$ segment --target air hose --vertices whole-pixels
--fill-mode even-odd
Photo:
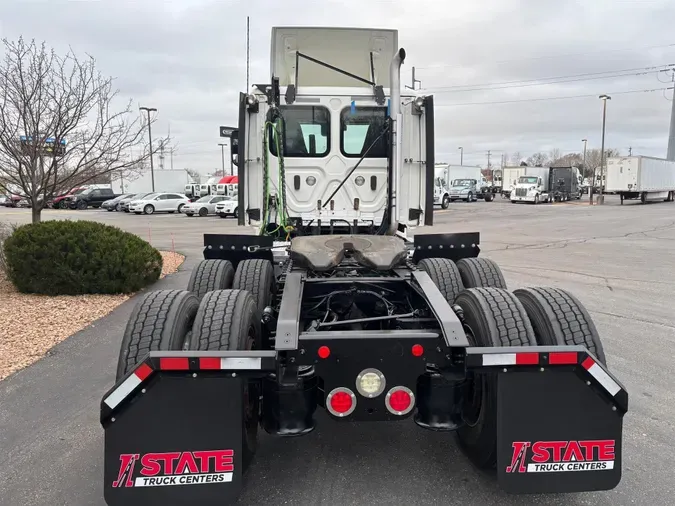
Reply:
[[[263,199],[262,220],[261,224],[260,235],[277,235],[282,230],[285,234],[286,240],[288,240],[293,228],[288,222],[288,215],[286,201],[285,167],[283,149],[283,142],[279,142],[283,137],[283,118],[276,109],[272,109],[268,118],[264,125],[263,146]],[[276,209],[276,222],[277,226],[274,230],[269,230],[271,214],[270,203],[269,146],[269,132],[272,131],[278,160],[278,183]]]

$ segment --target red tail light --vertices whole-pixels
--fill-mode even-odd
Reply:
[[[356,397],[354,392],[347,388],[339,387],[334,389],[327,395],[326,402],[326,407],[329,412],[335,416],[342,417],[350,415],[355,410],[356,404]]]
[[[408,414],[414,408],[415,402],[415,396],[411,390],[402,386],[396,386],[389,390],[385,398],[385,403],[388,410],[393,414],[402,416]]]

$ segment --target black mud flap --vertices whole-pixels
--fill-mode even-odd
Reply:
[[[222,506],[236,502],[242,485],[243,383],[246,373],[260,373],[260,369],[234,373],[219,366],[225,361],[219,357],[199,358],[177,357],[182,352],[164,353],[172,357],[153,357],[152,353],[149,359],[122,380],[104,396],[101,406],[101,421],[105,431],[104,496],[108,506]]]
[[[628,401],[627,393],[622,385],[583,347],[532,347],[519,348],[482,349],[483,366],[494,370],[498,373],[497,402],[497,475],[500,486],[509,493],[563,493],[606,490],[616,487],[621,480],[622,458],[622,424]],[[472,356],[470,361],[476,362],[477,356]]]

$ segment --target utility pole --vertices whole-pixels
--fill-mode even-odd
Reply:
[[[152,140],[151,127],[150,112],[157,112],[157,108],[140,107],[139,110],[146,111],[148,119],[149,140],[150,156],[151,173],[152,187],[152,191],[155,192],[154,171],[153,153]]]
[[[463,147],[460,146],[458,149],[460,150],[460,165],[463,165]]]
[[[601,152],[600,182],[600,193],[597,204],[604,204],[604,197],[603,192],[604,188],[605,166],[605,141],[606,119],[606,111],[607,101],[612,99],[611,97],[605,94],[599,96],[600,99],[603,100],[603,114],[602,129]]]
[[[224,143],[220,143],[217,145],[221,146],[222,164],[222,169],[223,177],[225,174],[225,166],[224,147],[228,145]]]
[[[629,156],[632,156],[632,147],[630,147],[628,148]]]
[[[491,151],[489,149],[487,152],[487,165],[488,171],[491,167],[490,160],[491,155]]]

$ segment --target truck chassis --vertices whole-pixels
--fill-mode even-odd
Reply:
[[[105,497],[108,505],[219,505],[235,502],[256,449],[258,427],[276,436],[299,436],[315,430],[315,409],[325,409],[333,419],[349,421],[400,421],[410,418],[423,429],[457,432],[460,447],[477,467],[495,471],[500,485],[511,493],[554,493],[612,489],[621,478],[622,419],[627,410],[628,392],[606,368],[603,348],[589,314],[571,294],[557,288],[530,288],[509,292],[497,265],[479,256],[479,234],[417,235],[413,243],[394,236],[305,236],[280,244],[270,237],[205,235],[204,260],[194,270],[187,290],[150,291],[140,301],[130,318],[122,343],[115,386],[103,396],[100,419],[105,431]]]

